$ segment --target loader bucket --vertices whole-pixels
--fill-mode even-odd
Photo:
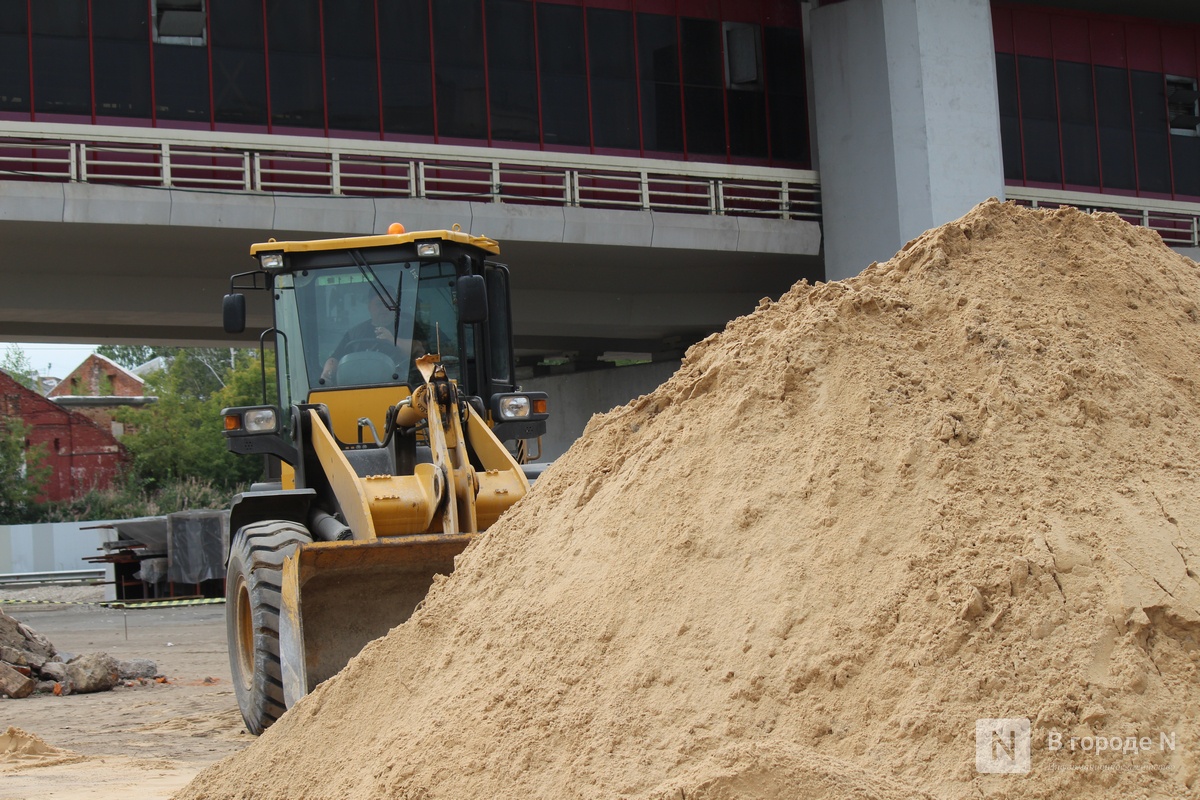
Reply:
[[[285,704],[289,708],[318,684],[340,671],[365,645],[408,619],[427,593],[435,575],[452,573],[455,559],[476,534],[427,534],[358,541],[318,542],[304,545],[284,562],[279,645]]]

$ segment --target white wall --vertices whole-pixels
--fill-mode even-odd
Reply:
[[[83,558],[103,555],[102,543],[117,537],[114,529],[84,530],[88,527],[105,524],[101,522],[73,522],[24,525],[0,526],[0,574],[89,569],[99,569],[105,565],[85,562]]]
[[[543,456],[540,460],[550,461],[563,454],[581,434],[594,414],[606,412],[652,391],[673,374],[680,366],[679,360],[552,376],[545,376],[522,381],[522,388],[531,391],[546,391],[549,396],[550,417],[547,424],[547,434],[542,437]]]

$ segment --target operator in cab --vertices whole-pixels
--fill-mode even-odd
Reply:
[[[378,293],[372,292],[368,301],[369,317],[346,331],[341,340],[323,366],[320,378],[323,385],[336,381],[339,362],[349,353],[369,349],[387,354],[399,359],[405,351],[409,352],[408,359],[412,361],[426,354],[426,347],[422,338],[407,339],[396,335],[396,312],[392,311]]]

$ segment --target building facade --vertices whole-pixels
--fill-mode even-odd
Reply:
[[[1198,108],[1200,68],[1200,26],[1169,21],[997,3],[992,7],[1005,180],[1009,185],[1200,203],[1200,112]]]
[[[0,0],[0,113],[11,119],[418,141],[447,144],[471,143],[566,152],[809,166],[801,8],[790,0],[557,2],[521,0],[108,0]]]
[[[88,419],[117,438],[134,431],[115,418],[119,408],[140,407],[155,402],[156,398],[146,396],[144,379],[104,356],[92,353],[46,395],[56,404]]]
[[[102,397],[140,397],[144,395],[145,384],[143,379],[104,356],[93,353],[86,358],[48,393],[50,398],[73,396]]]
[[[65,501],[81,497],[91,490],[111,488],[125,460],[125,450],[109,432],[82,415],[63,408],[27,388],[0,371],[0,417],[20,420],[27,428],[26,451],[40,451],[43,465],[50,467],[51,474],[38,501]]]

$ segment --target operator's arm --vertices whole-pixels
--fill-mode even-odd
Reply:
[[[323,382],[327,382],[336,376],[338,362],[346,353],[348,343],[353,339],[357,332],[357,328],[361,328],[362,324],[346,331],[328,359],[324,363],[320,377]]]
[[[338,359],[334,357],[330,357],[325,363],[322,370],[320,378],[321,382],[328,382],[335,375]]]

